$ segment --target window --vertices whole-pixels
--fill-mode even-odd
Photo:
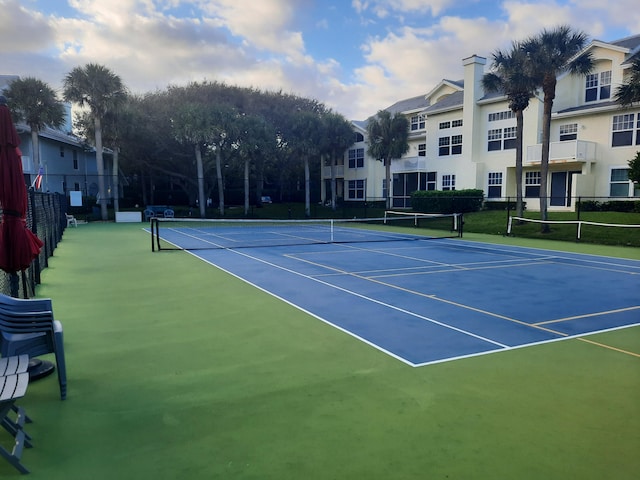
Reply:
[[[80,191],[80,184],[77,182],[75,182],[74,185],[74,190],[76,191]]]
[[[631,113],[632,114],[613,115],[612,136],[612,147],[621,146],[626,146],[633,145],[634,141],[634,134],[635,136],[635,144],[640,146],[640,113],[638,116],[638,120],[634,127],[634,123],[635,114]]]
[[[442,190],[445,191],[451,190],[455,190],[455,175],[443,175],[442,180]]]
[[[348,168],[364,168],[364,148],[358,148],[356,149],[350,149],[348,152]]]
[[[492,129],[488,131],[488,146],[487,144],[488,151],[496,151],[504,149],[516,149],[516,127],[508,127],[503,129]]]
[[[419,184],[418,189],[425,191],[432,191],[437,189],[437,172],[420,172],[419,177]]]
[[[348,180],[348,198],[352,200],[361,200],[365,198],[365,180]]]
[[[420,130],[425,128],[425,119],[424,115],[415,115],[410,117],[410,129],[411,131]]]
[[[540,193],[540,189],[541,177],[540,171],[529,171],[525,173],[525,197],[532,198],[539,197]]]
[[[461,154],[462,152],[462,135],[455,135],[451,137],[451,153],[452,155]]]
[[[363,142],[364,140],[364,136],[359,132],[355,132],[354,137],[354,143]]]
[[[610,197],[625,197],[629,196],[629,188],[630,182],[628,177],[629,169],[627,168],[614,168],[611,170],[610,183]]]
[[[503,147],[506,151],[506,149],[516,149],[516,127],[508,127],[503,130],[504,142]]]
[[[418,145],[418,156],[426,156],[426,144],[423,143]]]
[[[610,98],[611,90],[611,71],[606,71],[598,73],[590,74],[586,75],[585,88],[585,102],[589,102],[606,99]]]
[[[77,150],[73,150],[73,169],[75,170],[79,170],[78,158],[78,154]]]
[[[488,116],[488,121],[490,122],[510,119],[515,118],[515,114],[512,110],[508,110],[506,111],[498,112],[494,113],[490,113]]]
[[[492,151],[501,150],[502,146],[502,129],[492,129],[488,131],[488,151]]]
[[[444,122],[441,122],[439,125],[439,129],[447,129],[451,127],[451,123],[448,121]]]
[[[456,135],[449,137],[439,137],[439,156],[457,155],[462,153],[462,135]]]
[[[452,128],[461,127],[463,126],[463,120],[461,119],[459,120],[453,120],[451,124]]]
[[[577,139],[577,131],[578,127],[577,123],[570,124],[560,125],[559,130],[560,137],[560,141],[564,141],[575,140]]]
[[[488,189],[487,196],[490,198],[498,198],[502,197],[502,172],[490,172],[488,175]]]
[[[450,137],[440,137],[439,140],[439,156],[445,156],[450,154]]]

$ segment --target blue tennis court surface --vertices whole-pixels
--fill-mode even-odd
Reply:
[[[485,354],[640,324],[640,261],[471,242],[458,239],[439,239],[413,242],[393,241],[378,243],[358,243],[278,246],[261,248],[198,250],[191,253],[366,343],[410,365],[417,366],[471,356]]]

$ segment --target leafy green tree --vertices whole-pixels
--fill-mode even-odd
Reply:
[[[508,52],[497,50],[493,53],[492,71],[484,75],[482,83],[485,90],[493,92],[502,92],[507,97],[510,109],[514,112],[516,119],[516,205],[517,216],[521,217],[523,213],[522,175],[523,169],[523,112],[528,106],[537,86],[531,72],[531,67],[526,54],[519,43],[514,42]]]
[[[317,113],[309,111],[296,111],[289,118],[291,126],[288,132],[287,141],[289,149],[291,155],[298,157],[302,160],[304,168],[305,208],[305,216],[310,217],[310,160],[313,158],[318,158],[320,153],[320,143],[323,135],[322,128],[322,121],[320,117]]]
[[[628,162],[629,168],[628,176],[631,181],[637,184],[640,184],[640,151],[637,152],[635,157]]]
[[[386,201],[386,208],[391,209],[391,178],[390,167],[393,159],[398,159],[409,150],[408,137],[408,130],[409,126],[408,121],[401,113],[397,112],[393,115],[389,112],[385,110],[380,110],[376,116],[368,118],[367,127],[367,131],[369,144],[368,149],[368,154],[377,160],[382,161],[385,167]]]
[[[120,156],[121,147],[123,142],[123,137],[127,132],[131,132],[138,128],[138,124],[135,120],[134,103],[132,98],[127,98],[127,102],[123,102],[106,112],[102,121],[102,131],[103,145],[111,149],[112,157],[112,164],[111,183],[114,211],[119,212],[119,192],[120,188],[119,184]],[[74,118],[74,124],[78,133],[90,143],[95,139],[94,123],[89,112],[82,112]]]
[[[238,118],[240,134],[237,140],[238,153],[244,162],[243,168],[244,192],[244,213],[248,216],[250,204],[250,168],[252,163],[257,164],[258,168],[266,156],[272,155],[276,145],[276,135],[274,130],[271,125],[267,123],[263,117],[258,115],[243,115]],[[261,201],[258,197],[256,201]]]
[[[15,79],[5,91],[6,98],[13,117],[15,121],[24,121],[31,129],[33,163],[36,171],[40,168],[39,141],[39,133],[46,126],[58,128],[64,125],[66,115],[64,106],[58,99],[53,89],[46,83],[33,77],[26,77],[22,79]]]
[[[352,126],[350,121],[340,114],[331,111],[322,116],[323,127],[322,130],[322,145],[323,153],[329,158],[331,166],[331,191],[332,189],[331,201],[332,209],[336,211],[336,171],[337,161],[353,143],[354,134]]]
[[[594,62],[592,55],[588,52],[580,54],[586,45],[588,38],[586,34],[579,31],[575,31],[567,24],[550,29],[544,29],[541,33],[526,40],[522,43],[522,47],[534,67],[532,74],[536,80],[536,84],[541,87],[544,95],[543,107],[542,144],[540,200],[541,220],[546,221],[548,217],[547,208],[548,196],[547,191],[550,142],[550,131],[551,115],[556,92],[557,76],[566,71],[574,75],[586,75],[592,71]],[[542,223],[542,233],[549,232],[548,224]]]
[[[193,149],[195,157],[196,167],[196,176],[198,188],[198,196],[199,212],[202,219],[206,216],[206,201],[204,185],[204,174],[203,157],[202,152],[208,143],[214,140],[211,126],[212,120],[210,109],[207,105],[194,102],[182,103],[173,113],[171,120],[175,138],[180,142],[190,145]]]
[[[103,154],[102,123],[105,115],[124,101],[126,97],[126,89],[120,77],[104,66],[90,63],[82,67],[76,67],[64,77],[63,94],[66,101],[78,103],[82,107],[88,107],[94,123],[96,158],[98,174],[99,201],[101,208],[101,218],[106,221],[108,217]]]
[[[636,102],[640,102],[640,58],[635,58],[632,64],[628,78],[616,91],[615,96],[615,101],[625,108]]]

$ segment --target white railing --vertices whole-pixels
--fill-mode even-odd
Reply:
[[[596,149],[596,143],[592,142],[576,140],[571,141],[551,142],[549,152],[549,162],[576,162],[595,161]],[[542,152],[542,144],[527,146],[526,164],[535,164],[541,162]]]
[[[344,165],[338,165],[333,168],[335,168],[335,172],[336,178],[340,177],[344,177]],[[323,178],[331,178],[331,167],[329,166],[323,166],[322,171]]]
[[[421,171],[426,171],[427,165],[426,157],[409,157],[396,160],[392,161],[391,166],[391,173],[403,173]]]

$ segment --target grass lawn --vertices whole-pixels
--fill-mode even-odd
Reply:
[[[67,401],[60,401],[56,375],[32,383],[22,404],[35,422],[27,427],[35,447],[24,451],[23,460],[34,480],[312,479],[441,479],[636,479],[640,468],[640,327],[587,337],[603,346],[576,339],[418,368],[412,368],[182,251],[151,253],[149,239],[141,224],[92,223],[67,230],[37,288],[37,297],[52,297],[56,316],[64,325],[69,388]],[[469,234],[466,239],[552,248],[564,248],[638,258],[638,249]],[[0,479],[21,478],[6,462],[0,461]]]

